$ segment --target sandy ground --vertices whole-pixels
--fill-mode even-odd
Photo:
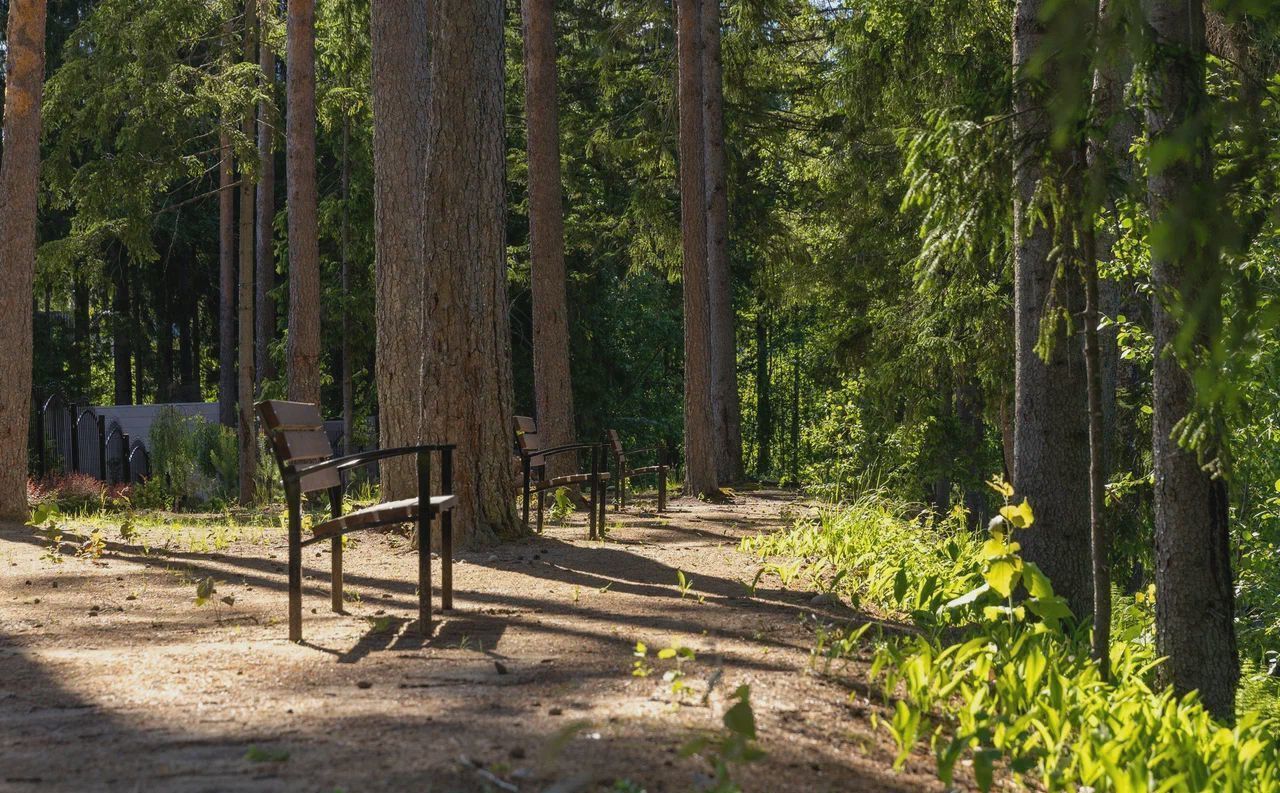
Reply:
[[[0,790],[359,791],[684,791],[701,789],[711,779],[708,759],[682,756],[679,749],[698,734],[722,735],[721,718],[737,685],[749,683],[764,759],[731,772],[745,791],[938,790],[927,756],[914,759],[902,775],[892,772],[893,746],[871,716],[885,711],[863,683],[864,664],[853,664],[839,680],[811,673],[815,623],[856,623],[861,616],[839,605],[812,605],[813,591],[784,589],[775,577],[762,578],[753,598],[747,589],[761,562],[737,549],[740,538],[777,529],[805,508],[787,494],[761,492],[719,506],[681,499],[659,517],[646,502],[611,515],[608,542],[586,542],[582,515],[526,541],[462,555],[455,568],[455,610],[440,616],[430,640],[418,638],[415,623],[415,556],[402,535],[364,533],[346,554],[348,604],[344,615],[329,611],[327,546],[307,549],[303,645],[287,642],[283,531],[273,527],[215,533],[170,515],[173,525],[147,526],[129,543],[107,524],[105,553],[97,560],[77,557],[64,545],[61,563],[51,562],[48,539],[28,526],[0,526]],[[665,647],[689,647],[697,657],[680,665],[687,691],[677,695],[663,676],[675,663],[655,657]],[[647,644],[651,676],[632,675],[636,642]],[[195,605],[196,583],[209,576],[217,582],[214,602]],[[87,529],[73,522],[63,532],[69,544]],[[685,573],[689,588],[682,594],[677,570]]]

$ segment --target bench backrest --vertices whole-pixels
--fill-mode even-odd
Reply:
[[[626,467],[626,461],[627,457],[624,450],[621,440],[617,431],[613,429],[607,430],[607,439],[613,453],[619,460],[624,468]]]
[[[288,468],[331,459],[334,454],[319,411],[315,404],[277,400],[264,400],[256,405],[277,463],[283,473]],[[303,476],[299,482],[301,493],[323,490],[340,485],[340,478],[336,469],[327,469]]]
[[[542,448],[536,422],[533,418],[525,416],[515,416],[512,421],[518,447],[523,454],[532,455],[530,459],[530,467],[535,468],[544,465],[545,458],[540,455],[533,454]]]

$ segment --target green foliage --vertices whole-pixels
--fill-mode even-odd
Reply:
[[[680,749],[681,756],[701,755],[712,764],[715,775],[714,784],[707,789],[716,793],[739,793],[742,789],[731,777],[731,769],[759,761],[765,754],[756,744],[757,737],[755,718],[750,699],[750,687],[744,684],[738,687],[731,696],[733,703],[723,715],[723,730],[719,735],[707,734],[694,738]]]
[[[899,747],[899,766],[922,744],[933,753],[939,778],[949,785],[965,764],[984,791],[1006,774],[1060,791],[1087,787],[1099,791],[1199,790],[1280,790],[1280,749],[1273,737],[1279,726],[1264,681],[1247,688],[1236,724],[1227,727],[1212,720],[1194,694],[1181,698],[1155,684],[1157,664],[1152,637],[1153,588],[1131,597],[1116,595],[1110,677],[1104,681],[1090,655],[1086,634],[1064,629],[1065,608],[1042,573],[1018,555],[1016,533],[1036,530],[1030,504],[1006,504],[987,538],[961,541],[944,526],[920,526],[901,516],[906,511],[874,495],[858,499],[845,516],[830,515],[817,522],[802,522],[786,535],[750,541],[746,546],[757,551],[803,554],[850,573],[845,580],[859,579],[864,601],[912,619],[920,633],[879,640],[871,670],[893,712],[883,723]],[[820,632],[815,655],[831,663],[856,653],[865,628],[851,632]],[[938,575],[954,574],[960,584],[938,585]],[[996,480],[992,484],[1006,500],[1012,491]]]

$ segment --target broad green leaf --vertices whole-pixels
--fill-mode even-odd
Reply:
[[[1020,573],[1021,561],[1015,557],[1010,557],[991,562],[984,573],[984,578],[993,591],[1007,598],[1012,594],[1014,579]]]
[[[1055,593],[1050,580],[1034,562],[1024,562],[1022,578],[1025,587],[1032,597],[1037,598],[1053,597]]]

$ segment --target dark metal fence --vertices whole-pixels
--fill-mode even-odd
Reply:
[[[140,439],[131,440],[115,420],[107,427],[105,416],[101,416],[91,407],[77,404],[56,393],[43,400],[37,400],[34,427],[35,473],[42,478],[53,473],[84,473],[109,484],[139,482],[150,475],[149,454]]]

